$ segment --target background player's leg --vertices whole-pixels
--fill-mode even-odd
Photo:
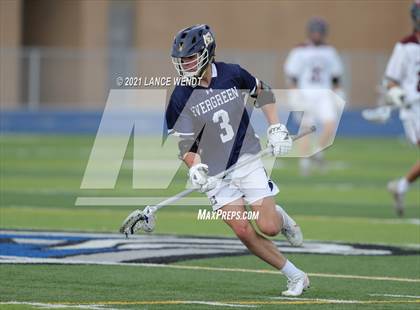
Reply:
[[[312,96],[311,96],[310,92],[308,93],[302,90],[298,91],[300,92],[296,92],[297,97],[296,102],[291,106],[297,111],[303,111],[303,114],[296,114],[296,122],[301,126],[303,131],[308,130],[311,126],[316,125],[316,112],[317,98]],[[305,176],[309,176],[311,172],[311,157],[302,157],[311,152],[311,149],[313,145],[313,137],[310,135],[303,137],[297,141],[295,143],[300,156],[299,165],[300,175]]]
[[[417,162],[410,170],[406,176],[389,182],[387,187],[393,196],[394,200],[394,207],[397,214],[400,217],[404,215],[404,201],[405,195],[409,188],[409,185],[415,181],[419,177],[420,173],[420,162]],[[420,109],[415,109],[413,113],[409,115],[405,115],[406,117],[403,121],[403,125],[407,139],[414,145],[420,146],[420,122],[418,119],[420,116]]]
[[[324,94],[320,96],[318,103],[318,108],[315,113],[317,121],[321,124],[321,130],[317,144],[318,149],[322,150],[321,152],[317,152],[312,158],[314,162],[321,170],[325,170],[326,166],[324,156],[324,150],[332,143],[334,134],[337,127],[338,117],[337,113],[338,111],[338,104],[331,98],[329,94]]]
[[[298,146],[299,154],[301,155],[310,153],[311,145],[311,137],[307,136],[303,137],[297,142]],[[308,157],[301,157],[299,161],[299,165],[300,173],[302,176],[306,176],[310,175],[311,163],[311,159]],[[305,126],[303,130],[307,130],[310,126]]]
[[[327,121],[323,122],[322,127],[322,131],[319,138],[319,148],[323,150],[330,144],[334,131],[336,127],[336,122],[333,120],[329,120],[331,121]],[[325,167],[324,151],[319,151],[321,152],[316,153],[313,157],[314,162],[318,165],[319,168],[324,169]]]
[[[416,181],[416,180],[420,175],[420,162],[417,162],[410,170],[408,174],[406,175],[406,179],[409,184],[410,184]]]
[[[336,127],[336,122],[333,120],[328,120],[330,121],[325,121],[322,125],[322,132],[319,139],[319,146],[323,149],[328,146],[331,140],[334,130]]]
[[[392,193],[394,200],[394,205],[396,212],[398,216],[404,216],[404,197],[409,188],[410,184],[414,182],[420,175],[420,162],[418,162],[413,166],[412,166],[410,170],[406,176],[396,180],[394,180],[388,183],[388,190]]]

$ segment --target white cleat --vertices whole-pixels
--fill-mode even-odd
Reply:
[[[395,210],[398,216],[401,217],[404,215],[404,200],[405,192],[401,192],[398,188],[399,180],[396,180],[389,182],[387,187],[389,192],[393,195],[394,200],[394,204]]]
[[[293,279],[289,279],[287,283],[287,290],[282,292],[283,297],[284,296],[288,296],[293,297],[300,296],[304,291],[310,287],[310,282],[308,277],[305,273],[301,272],[303,273]]]
[[[291,245],[298,247],[302,246],[303,244],[303,234],[300,227],[299,226],[281,207],[277,206],[276,207],[277,211],[282,215],[284,220],[283,223],[283,227],[280,232],[284,235]]]

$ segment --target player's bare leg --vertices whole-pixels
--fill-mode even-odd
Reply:
[[[299,149],[300,154],[308,154],[310,153],[311,143],[311,137],[307,136],[300,138],[296,143],[298,146],[298,151]],[[311,158],[307,157],[301,157],[299,161],[299,165],[300,173],[302,176],[306,176],[310,175],[311,163]],[[307,130],[310,128],[305,126],[302,130]]]
[[[408,174],[407,173],[406,179],[410,185],[412,183],[420,176],[420,162],[417,162],[411,169]]]
[[[288,279],[288,289],[282,292],[283,295],[290,296],[297,296],[301,295],[303,291],[309,287],[309,280],[306,274],[295,266],[283,256],[274,243],[258,233],[255,230],[248,220],[240,219],[235,219],[231,220],[224,220],[232,229],[238,237],[251,252],[283,273]],[[272,233],[279,232],[282,221],[280,217],[277,213],[274,207],[262,216],[272,215],[273,223],[265,222],[260,222],[262,226],[261,229],[265,229],[267,233]],[[239,199],[223,207],[223,211],[246,212],[243,199]]]
[[[416,180],[420,175],[420,162],[417,162],[410,170],[406,176],[388,183],[388,190],[392,193],[394,200],[394,205],[398,216],[404,216],[404,197],[409,188],[410,184],[416,181]]]
[[[229,225],[236,235],[251,252],[269,264],[278,269],[282,269],[286,263],[286,259],[278,250],[274,243],[257,233],[249,221],[242,219],[233,219],[224,221]],[[243,199],[239,199],[223,207],[223,211],[246,212]],[[281,223],[275,222],[279,225]]]
[[[334,130],[336,127],[336,122],[334,121],[327,121],[323,123],[323,129],[321,135],[320,134],[319,144],[322,149],[326,148],[329,145],[333,135],[334,131]]]
[[[334,131],[336,127],[336,122],[332,120],[331,121],[327,121],[322,124],[323,129],[319,138],[319,148],[323,150],[329,145],[333,136]],[[314,160],[321,169],[325,169],[325,165],[324,152],[322,151],[317,153],[313,156]]]
[[[251,205],[252,209],[259,212],[259,216],[256,222],[258,227],[260,231],[269,236],[274,236],[281,232],[293,246],[302,246],[303,242],[303,235],[300,228],[292,218],[279,206],[275,204],[274,197],[266,197],[262,199],[255,202]]]

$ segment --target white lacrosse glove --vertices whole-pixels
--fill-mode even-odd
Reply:
[[[266,146],[272,148],[272,156],[282,156],[288,153],[292,148],[292,140],[287,129],[284,125],[279,123],[279,124],[272,125],[268,127],[267,132],[268,142]]]
[[[404,100],[405,94],[402,88],[398,86],[394,86],[389,89],[385,95],[385,102],[390,105],[396,106],[396,107],[400,108],[404,106]]]
[[[191,183],[194,188],[199,188],[200,192],[204,193],[216,187],[216,179],[212,177],[208,177],[208,167],[206,164],[200,163],[190,167],[188,175]]]

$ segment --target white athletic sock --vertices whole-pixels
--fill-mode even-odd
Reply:
[[[299,164],[300,174],[303,176],[307,176],[310,174],[311,170],[311,168],[312,162],[310,158],[301,158],[299,162]]]
[[[308,170],[310,168],[311,164],[311,159],[309,158],[301,158],[299,162],[300,169],[303,170]]]
[[[402,178],[398,181],[398,183],[397,188],[398,192],[403,193],[407,192],[408,188],[409,188],[409,184],[406,178],[404,177]]]
[[[303,273],[303,271],[297,268],[293,263],[288,260],[287,260],[281,271],[288,279],[292,279],[297,277],[298,276]]]
[[[321,161],[324,159],[324,152],[318,152],[314,155],[313,154],[313,158],[316,160]]]

